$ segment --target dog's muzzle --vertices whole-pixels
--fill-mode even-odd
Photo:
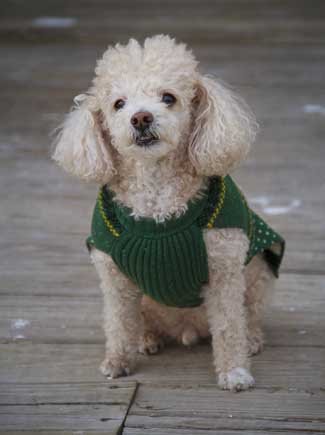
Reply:
[[[135,130],[135,141],[137,145],[143,147],[147,147],[152,145],[156,143],[159,139],[158,135],[155,132],[152,125],[154,120],[154,118],[151,112],[141,111],[143,112],[138,112],[134,114],[131,118],[131,123]]]
[[[141,147],[148,147],[153,145],[159,141],[159,140],[158,136],[150,132],[148,132],[144,131],[142,135],[136,136],[135,141],[136,145],[140,146]]]

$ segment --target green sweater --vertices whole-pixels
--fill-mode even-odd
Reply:
[[[121,271],[131,279],[144,293],[162,304],[179,307],[193,307],[201,304],[200,289],[209,279],[207,254],[202,232],[214,228],[241,228],[247,235],[250,242],[246,260],[246,265],[257,253],[262,253],[277,277],[284,251],[285,243],[282,237],[271,229],[264,221],[249,208],[243,195],[230,176],[209,178],[208,187],[200,199],[189,202],[187,211],[178,218],[173,217],[162,223],[157,223],[154,219],[148,218],[136,219],[130,215],[131,210],[114,201],[114,194],[105,186],[100,190],[94,211],[90,236],[87,240],[88,248],[94,247],[110,255]]]

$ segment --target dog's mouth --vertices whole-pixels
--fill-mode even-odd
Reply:
[[[149,147],[155,144],[159,141],[159,137],[158,134],[153,131],[143,131],[143,132],[135,137],[135,144],[141,147]]]

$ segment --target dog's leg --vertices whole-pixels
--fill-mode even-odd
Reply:
[[[244,301],[246,286],[244,272],[244,266],[248,245],[248,241],[245,235],[238,230],[227,230],[216,232],[210,229],[206,235],[206,244],[208,252],[210,277],[209,282],[203,293],[212,340],[214,362],[218,378],[218,385],[222,388],[236,391],[248,389],[254,385],[254,380],[249,371],[246,309]]]
[[[106,339],[106,353],[105,358],[101,366],[101,370],[104,375],[114,378],[130,374],[134,366],[140,337],[142,333],[142,321],[140,305],[141,301],[141,293],[130,280],[121,273],[111,258],[102,252],[95,249],[91,252],[91,257],[101,280],[101,288],[103,292],[104,300],[104,328]]]
[[[152,355],[157,353],[164,348],[165,341],[167,338],[163,331],[163,326],[161,323],[160,317],[165,307],[159,304],[147,296],[143,296],[142,301],[142,311],[143,323],[144,327],[143,330],[143,334],[140,340],[139,347],[139,352],[143,354]]]
[[[245,303],[247,307],[248,325],[248,343],[249,347],[248,350],[250,355],[254,355],[260,352],[263,348],[264,339],[261,324],[261,316],[266,299],[271,296],[275,278],[267,263],[260,256],[256,256],[251,262],[247,268],[246,278],[247,286],[247,290],[245,296]]]

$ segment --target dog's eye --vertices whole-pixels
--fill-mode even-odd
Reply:
[[[169,93],[164,93],[162,96],[162,103],[163,101],[166,105],[171,106],[176,103],[176,97],[173,95]]]
[[[121,99],[118,99],[114,104],[114,108],[116,111],[122,109],[124,107],[125,103],[125,101]]]

